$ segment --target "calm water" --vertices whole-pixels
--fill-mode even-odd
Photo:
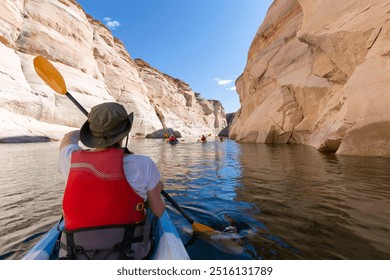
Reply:
[[[232,141],[199,143],[188,140],[172,146],[160,140],[131,140],[129,147],[137,153],[150,156],[157,164],[162,174],[167,190],[197,222],[209,225],[223,232],[208,238],[192,238],[190,224],[167,202],[167,208],[183,240],[192,259],[390,259],[390,159],[346,157],[324,155],[309,147],[286,145],[238,144]],[[64,179],[56,170],[56,163],[59,143],[0,144],[0,259],[18,259],[60,218]]]

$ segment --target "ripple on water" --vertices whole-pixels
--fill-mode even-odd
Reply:
[[[131,139],[129,146],[135,153],[148,155],[156,162],[167,190],[195,221],[214,227],[221,232],[209,238],[192,235],[191,225],[176,209],[167,203],[167,209],[181,236],[192,259],[390,259],[389,231],[390,227],[390,174],[385,167],[390,165],[390,159],[373,159],[324,155],[309,147],[286,145],[239,144],[233,141],[198,143],[194,140],[181,141],[178,145],[172,146],[159,139]],[[60,218],[64,179],[57,171],[58,142],[33,144],[0,145],[0,162],[5,163],[0,170],[0,259],[18,259],[39,238],[40,234],[48,229]]]

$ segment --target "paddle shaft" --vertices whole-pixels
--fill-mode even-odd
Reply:
[[[194,222],[194,220],[178,205],[168,193],[164,190],[162,190],[161,193],[178,211],[182,214],[184,218],[186,218],[192,225]]]
[[[80,103],[68,92],[65,94],[79,109],[80,109],[85,116],[88,116],[88,113]]]

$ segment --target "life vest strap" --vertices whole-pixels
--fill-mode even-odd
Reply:
[[[120,253],[119,258],[120,259],[134,259],[135,255],[135,251],[131,249],[132,243],[133,243],[132,240],[134,238],[135,226],[127,228],[126,229],[124,235]]]

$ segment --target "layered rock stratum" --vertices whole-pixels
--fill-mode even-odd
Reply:
[[[365,156],[390,156],[390,6],[390,0],[341,1],[331,0],[276,0],[271,6],[250,47],[247,64],[243,73],[235,82],[240,97],[241,107],[230,130],[230,137],[242,142],[279,143],[292,143],[308,145],[320,150],[334,152],[338,154]]]
[[[33,59],[39,55],[46,57],[63,75],[68,91],[89,111],[94,105],[104,102],[116,101],[124,105],[128,112],[134,112],[135,119],[131,133],[133,137],[161,137],[164,131],[176,132],[182,136],[198,136],[202,134],[216,134],[226,126],[224,111],[219,101],[207,100],[192,91],[189,85],[182,81],[162,73],[142,60],[133,60],[121,41],[113,36],[109,30],[100,22],[87,15],[75,0],[28,0],[0,1],[0,138],[2,142],[53,140],[61,139],[64,133],[72,129],[80,127],[85,121],[85,116],[64,96],[54,93],[37,75],[33,67]]]

